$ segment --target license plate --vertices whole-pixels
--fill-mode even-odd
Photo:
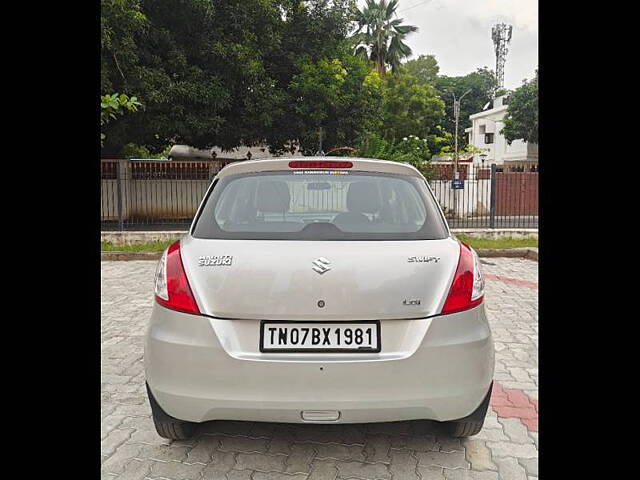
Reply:
[[[314,351],[328,353],[362,353],[381,352],[380,321],[344,322],[296,322],[274,321],[262,321],[260,335],[260,352],[307,352]]]

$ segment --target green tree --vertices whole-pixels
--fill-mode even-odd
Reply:
[[[412,135],[398,140],[394,140],[390,141],[385,139],[377,133],[372,133],[361,141],[357,149],[357,155],[361,157],[387,160],[408,163],[414,166],[428,179],[432,174],[432,169],[429,161],[432,155],[429,149],[427,139]]]
[[[410,60],[403,64],[401,68],[401,72],[410,74],[414,76],[424,83],[435,86],[439,71],[439,66],[434,55],[421,55],[416,59]]]
[[[377,2],[373,0],[366,0],[366,5],[361,9],[355,9],[355,19],[357,23],[357,29],[353,38],[357,42],[356,53],[367,57],[374,62],[376,69],[380,76],[384,78],[387,64],[391,66],[393,72],[398,71],[402,59],[409,57],[412,53],[411,49],[404,41],[409,33],[418,31],[418,27],[410,25],[402,25],[403,18],[394,18],[398,4],[398,0],[381,0]]]
[[[106,126],[107,137],[103,151],[116,155],[129,143],[145,146],[152,153],[158,153],[168,144],[185,143],[198,148],[208,148],[215,145],[228,149],[242,144],[271,143],[277,150],[291,140],[296,141],[301,129],[299,120],[290,118],[297,101],[290,86],[293,77],[300,74],[305,59],[314,64],[321,59],[341,59],[340,49],[348,34],[354,0],[272,0],[102,0],[103,11],[102,86],[103,95],[115,91],[133,92],[146,105],[144,110]],[[120,4],[126,5],[133,18],[140,14],[141,24],[131,21],[121,22]],[[113,53],[115,44],[128,48],[117,47],[115,59]],[[128,54],[117,54],[121,50]]]
[[[529,81],[524,80],[522,85],[516,89],[509,97],[507,111],[504,121],[504,126],[500,133],[504,135],[509,145],[516,139],[521,139],[527,142],[538,143],[538,71],[536,70],[534,78]]]
[[[414,76],[407,74],[387,76],[383,97],[383,118],[381,130],[384,138],[388,140],[395,140],[413,135],[420,137],[427,137],[444,118],[444,102],[437,96],[435,88],[421,82]]]
[[[275,25],[281,21],[277,5],[257,0],[234,2],[191,0],[142,0],[141,10],[148,22],[148,28],[132,33],[138,51],[122,77],[117,68],[111,68],[108,77],[113,86],[123,91],[135,92],[145,103],[145,111],[110,126],[104,150],[116,152],[129,143],[144,145],[152,152],[158,152],[168,144],[179,142],[204,148],[217,144],[224,147],[235,146],[258,124],[269,120],[269,113],[277,99],[270,78],[264,70],[262,40],[266,46],[273,46]]]
[[[324,59],[314,62],[307,58],[300,61],[299,73],[294,76],[289,86],[290,95],[294,100],[289,118],[294,120],[296,124],[290,125],[289,133],[298,139],[300,148],[307,153],[314,153],[318,150],[320,126],[323,130],[323,149],[327,151],[334,147],[351,146],[369,129],[375,127],[375,119],[379,117],[382,95],[382,84],[376,72],[372,72],[366,62],[346,52],[338,58]]]
[[[432,133],[431,133],[426,137],[429,150],[435,155],[447,155],[449,150],[454,149],[454,135],[446,130],[440,125],[436,125]]]
[[[115,120],[118,116],[122,116],[127,112],[136,112],[139,106],[142,106],[135,96],[130,97],[125,94],[113,93],[115,94],[101,96],[101,113],[100,118],[102,127],[106,126],[110,121]],[[106,136],[104,133],[101,133],[101,141],[103,142]]]
[[[300,100],[295,108],[296,113],[310,119],[313,124],[321,125],[329,114],[329,110],[337,106],[342,87],[346,80],[347,72],[339,59],[335,58],[331,60],[322,59],[315,63],[307,61],[301,62],[300,73],[294,76],[290,85],[295,96]]]
[[[128,76],[135,74],[135,66],[138,61],[138,50],[137,39],[145,32],[149,25],[148,19],[142,11],[141,0],[101,0],[101,90],[103,94],[121,89]]]

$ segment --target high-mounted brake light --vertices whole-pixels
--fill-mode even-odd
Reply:
[[[463,311],[474,307],[482,303],[484,292],[484,281],[480,270],[479,261],[476,253],[466,244],[460,242],[460,254],[458,264],[450,290],[441,313],[448,314]]]
[[[288,165],[291,168],[306,168],[310,169],[319,168],[353,168],[353,163],[349,161],[308,161],[304,160],[302,161],[290,161]]]
[[[159,304],[171,309],[187,313],[195,314],[199,315],[200,313],[188,281],[181,258],[180,247],[180,241],[178,240],[167,248],[164,252],[160,260],[156,271],[155,294],[155,299]]]

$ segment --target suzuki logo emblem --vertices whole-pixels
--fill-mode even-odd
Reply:
[[[320,274],[324,274],[325,273],[331,269],[330,262],[330,261],[323,257],[319,257],[319,258],[315,260],[312,262],[313,266],[313,270]]]

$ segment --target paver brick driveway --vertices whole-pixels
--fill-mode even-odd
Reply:
[[[143,337],[152,304],[154,261],[102,262],[102,444],[102,479],[157,479],[300,480],[373,479],[412,480],[449,479],[508,480],[537,478],[538,438],[537,361],[537,262],[522,259],[488,258],[482,260],[486,281],[486,303],[496,347],[496,365],[491,405],[483,430],[476,436],[461,440],[445,436],[434,422],[422,421],[351,425],[299,425],[241,422],[211,422],[202,426],[199,434],[189,441],[171,441],[160,438],[155,432],[145,391],[143,364]]]

